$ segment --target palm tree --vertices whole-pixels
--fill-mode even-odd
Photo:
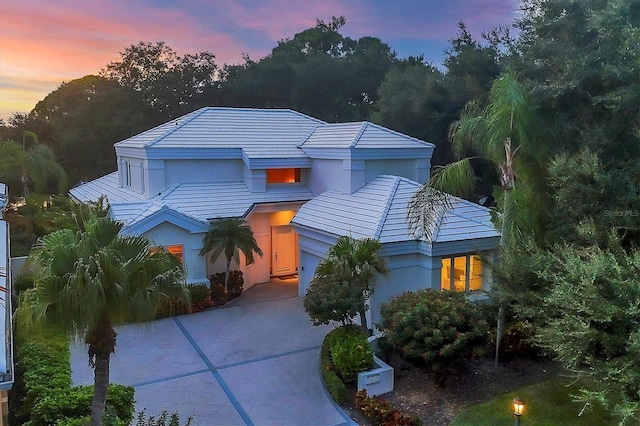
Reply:
[[[499,177],[502,194],[498,201],[498,207],[501,213],[497,218],[501,229],[501,246],[516,243],[526,233],[534,229],[532,214],[535,210],[533,202],[541,202],[539,197],[534,200],[535,188],[543,181],[540,166],[544,150],[535,137],[537,120],[531,108],[524,90],[513,73],[507,72],[495,80],[490,91],[487,106],[481,110],[476,102],[468,103],[459,120],[450,126],[450,138],[455,152],[460,156],[470,149],[477,153],[478,157],[467,157],[435,170],[431,180],[420,188],[409,203],[408,219],[416,236],[429,239],[441,215],[452,206],[453,199],[448,192],[463,195],[470,192],[474,184],[474,175],[470,162],[475,159],[487,160],[494,165]],[[500,305],[496,349],[496,363],[498,363],[498,351],[504,327],[504,308]]]
[[[243,252],[250,264],[254,261],[254,252],[260,256],[264,255],[254,237],[252,230],[243,218],[220,218],[213,221],[203,240],[203,247],[200,251],[200,256],[205,256],[207,252],[211,252],[211,262],[214,263],[223,253],[226,260],[225,280],[224,284],[226,293],[228,290],[228,283],[230,271],[230,267],[232,259],[239,264],[239,252]]]
[[[24,137],[22,146],[18,143],[12,140],[6,140],[0,143],[0,176],[4,176],[19,175],[23,190],[23,196],[28,196],[30,191],[30,185],[32,182],[37,192],[41,192],[46,188],[47,182],[50,177],[57,181],[59,192],[64,192],[67,186],[67,176],[64,170],[56,160],[54,152],[50,147],[38,143],[35,133],[25,131],[25,135],[32,137],[36,143],[33,147],[25,150]]]
[[[38,241],[30,257],[35,276],[35,287],[22,293],[20,303],[15,315],[18,328],[25,336],[37,329],[52,329],[61,331],[75,339],[83,338],[88,347],[89,363],[94,369],[94,393],[91,410],[91,425],[99,426],[104,412],[109,379],[110,355],[115,351],[116,339],[115,325],[149,320],[154,318],[159,309],[167,307],[172,297],[182,297],[189,302],[189,292],[182,284],[184,280],[184,271],[180,262],[166,251],[150,251],[150,242],[144,237],[118,235],[123,225],[108,218],[95,216],[84,222],[84,231],[67,229],[57,231],[42,238]]]
[[[378,253],[383,244],[374,239],[369,238],[363,239],[356,239],[346,236],[341,236],[329,250],[326,257],[321,261],[316,269],[314,279],[329,278],[336,282],[347,281],[353,286],[360,289],[364,296],[362,300],[367,300],[373,291],[371,284],[377,274],[387,275],[388,269],[385,261]],[[363,302],[359,308],[361,327],[364,333],[370,335],[366,317],[367,307]]]

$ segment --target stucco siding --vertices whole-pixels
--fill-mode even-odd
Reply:
[[[208,282],[205,259],[198,254],[202,245],[202,240],[205,234],[193,234],[188,231],[169,223],[165,222],[144,233],[151,241],[153,245],[159,246],[178,245],[183,245],[183,259],[187,272],[187,282],[190,283]]]
[[[221,182],[243,181],[243,164],[242,160],[228,160],[169,160],[165,161],[165,178],[166,186],[182,183]]]
[[[343,160],[336,160],[314,159],[309,180],[307,185],[314,195],[318,195],[327,190],[330,189],[342,192],[348,192],[351,177],[343,168]]]

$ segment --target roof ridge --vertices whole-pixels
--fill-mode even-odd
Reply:
[[[316,126],[307,133],[302,139],[302,141],[297,144],[296,143],[296,148],[301,149],[302,149],[302,147],[309,139],[318,129],[320,127],[324,125],[325,124],[319,124]]]
[[[360,130],[359,130],[351,144],[349,146],[350,149],[355,147],[358,143],[364,132],[368,126],[369,122],[363,121],[365,122],[362,122]]]
[[[409,135],[389,128],[372,122],[365,122],[367,123],[373,127],[377,128],[379,130],[385,131],[396,135],[405,138],[409,139],[413,141],[418,142],[422,144],[429,145],[433,146],[435,149],[435,144],[431,142],[419,139],[415,137]]]
[[[387,177],[387,176],[393,180],[392,184],[380,216],[378,223],[374,232],[374,239],[378,240],[382,232],[383,227],[386,220],[392,203],[399,186],[401,178],[397,176],[387,175],[383,175],[378,177]]]
[[[172,122],[172,121],[176,121],[176,125],[172,129],[157,137],[151,141],[144,144],[144,148],[152,146],[158,142],[162,139],[168,136],[177,130],[201,115],[211,107],[204,107],[200,109],[192,112],[181,117],[180,117],[163,124],[168,124]],[[179,124],[178,120],[183,117],[188,117]],[[189,115],[193,115],[190,118]]]

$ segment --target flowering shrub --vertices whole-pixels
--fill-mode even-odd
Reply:
[[[423,426],[422,420],[416,416],[410,416],[403,414],[393,405],[381,398],[373,397],[368,397],[366,390],[362,390],[356,393],[355,400],[356,405],[365,415],[371,421],[374,426]]]
[[[443,385],[447,373],[462,367],[464,360],[482,353],[486,344],[488,327],[475,305],[468,301],[463,294],[451,291],[418,290],[417,292],[408,292],[396,297],[381,307],[382,322],[378,326],[384,333],[391,346],[405,358],[423,361],[433,374],[435,382],[439,385]]]
[[[201,311],[208,308],[215,306],[215,305],[211,298],[211,293],[209,287],[206,283],[200,283],[193,285],[189,286],[191,297],[191,311],[192,313]]]

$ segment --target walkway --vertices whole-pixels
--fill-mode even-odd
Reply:
[[[142,327],[126,326],[117,328],[117,347],[111,361],[111,382],[134,386],[137,412],[145,408],[148,414],[158,414],[165,408],[171,413],[177,410],[183,423],[190,414],[194,417],[193,425],[349,425],[355,424],[327,395],[320,379],[319,362],[319,347],[329,327],[313,327],[298,298],[296,281],[276,281],[254,286],[240,298],[223,308],[151,322]],[[71,361],[74,384],[93,383],[93,371],[88,366],[85,346],[72,347]]]

